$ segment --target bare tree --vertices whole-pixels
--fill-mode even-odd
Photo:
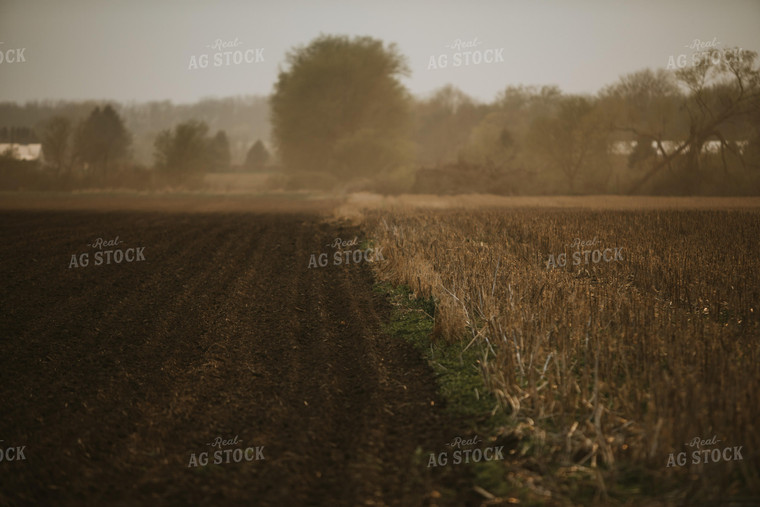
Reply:
[[[746,123],[760,111],[760,70],[753,67],[758,53],[738,49],[710,52],[692,66],[677,70],[674,76],[687,94],[680,98],[680,109],[686,112],[687,122],[685,139],[668,153],[663,143],[663,135],[666,130],[665,116],[657,123],[642,121],[631,121],[630,117],[623,116],[623,124],[617,127],[632,132],[640,138],[653,140],[662,158],[630,188],[629,193],[636,193],[648,181],[665,167],[671,167],[679,161],[685,169],[694,174],[699,170],[703,147],[708,140],[715,139],[720,142],[720,153],[724,172],[728,175],[727,153],[733,154],[746,166],[745,161],[735,142],[730,142],[725,132],[736,127],[736,123]],[[624,90],[626,85],[635,82],[637,90],[654,97],[661,96],[666,100],[672,93],[662,73],[656,75],[648,71],[618,85],[618,90]],[[627,110],[641,110],[641,103],[636,103],[640,95],[633,94],[628,97],[629,101]],[[656,78],[647,81],[650,76]]]
[[[532,123],[529,135],[530,144],[536,153],[541,153],[550,166],[558,170],[564,175],[571,193],[577,191],[580,177],[583,171],[587,171],[604,166],[602,158],[606,152],[606,140],[605,117],[592,100],[577,96],[570,96],[562,99],[556,116],[538,118]]]

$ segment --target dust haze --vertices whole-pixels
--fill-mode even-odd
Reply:
[[[760,257],[760,5],[756,2],[490,2],[200,2],[0,1],[0,384],[0,504],[521,505],[758,505],[759,501]]]

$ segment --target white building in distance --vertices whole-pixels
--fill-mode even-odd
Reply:
[[[18,160],[31,161],[37,161],[41,159],[42,153],[41,144],[37,143],[33,144],[1,143],[0,144],[0,155],[5,156],[9,155],[9,156]]]

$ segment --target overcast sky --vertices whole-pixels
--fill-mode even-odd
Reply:
[[[692,41],[717,41],[719,49],[736,46],[760,52],[760,1],[635,1],[426,1],[406,0],[256,1],[30,0],[16,1],[0,0],[0,51],[13,59],[20,49],[25,63],[0,63],[0,101],[22,101],[44,99],[105,99],[123,101],[169,100],[188,103],[204,97],[271,93],[287,50],[307,43],[320,34],[368,35],[396,45],[407,58],[413,74],[403,80],[411,92],[421,97],[449,82],[481,101],[489,101],[509,84],[555,84],[568,93],[594,93],[623,74],[646,68],[667,67],[669,56],[690,55]],[[241,51],[238,64],[231,53],[229,66],[223,53],[215,66],[213,45],[219,39],[234,46],[219,51]],[[479,51],[481,64],[465,65],[465,55],[455,67],[455,52]],[[445,54],[446,68],[429,68],[433,56],[437,67]],[[452,48],[458,40],[473,47]],[[203,54],[209,59],[206,68],[201,68]]]

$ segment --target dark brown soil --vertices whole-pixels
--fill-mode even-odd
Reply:
[[[477,501],[466,466],[427,469],[427,455],[465,431],[443,413],[431,372],[411,346],[383,334],[382,325],[390,316],[389,302],[372,291],[372,273],[366,264],[307,269],[310,253],[333,252],[324,245],[337,237],[363,239],[362,232],[346,224],[328,223],[314,214],[195,213],[48,211],[3,211],[0,215],[0,280],[0,441],[0,446],[25,446],[26,461],[0,462],[0,504],[74,505],[422,505],[432,503],[469,504]],[[207,444],[218,437],[243,440],[234,447],[264,446],[264,460],[188,468],[190,454],[213,451]],[[95,266],[89,242],[117,237],[124,243],[117,248],[144,247],[145,261]],[[91,252],[89,267],[68,268],[72,254]],[[447,489],[456,491],[456,499],[436,493]]]

